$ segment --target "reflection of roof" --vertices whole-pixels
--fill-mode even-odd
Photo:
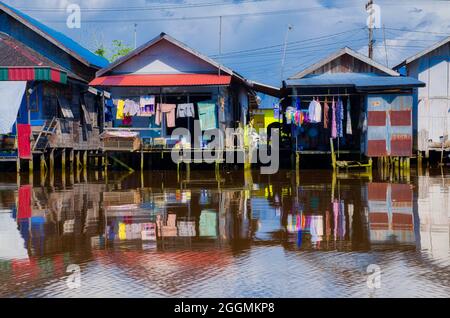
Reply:
[[[424,87],[426,84],[411,77],[395,76],[382,76],[372,73],[324,73],[326,74],[314,75],[308,75],[299,79],[293,79],[286,81],[287,85],[291,87],[295,86],[312,87],[326,87],[330,86],[339,87],[353,87],[360,90],[372,88],[409,87]]]
[[[104,58],[96,55],[70,38],[61,33],[54,30],[31,17],[12,7],[11,7],[0,1],[0,9],[41,36],[43,37],[61,49],[74,57],[86,65],[101,68],[107,66],[109,62]]]

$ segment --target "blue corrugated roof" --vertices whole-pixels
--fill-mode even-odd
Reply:
[[[300,79],[290,79],[286,81],[288,86],[319,87],[341,86],[342,87],[354,87],[358,89],[383,88],[406,87],[422,87],[426,84],[411,77],[397,76],[385,76],[372,73],[324,73],[326,74],[314,75],[309,75]]]
[[[0,5],[1,4],[8,8],[23,19],[24,19],[35,27],[39,29],[68,49],[73,52],[93,66],[101,68],[105,67],[109,64],[108,60],[95,54],[82,46],[67,36],[47,26],[33,18],[22,12],[0,1]]]

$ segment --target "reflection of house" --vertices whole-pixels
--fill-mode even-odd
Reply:
[[[433,45],[421,52],[407,59],[395,68],[405,70],[406,74],[419,80],[426,83],[426,87],[418,88],[414,93],[414,121],[415,149],[419,151],[440,150],[444,147],[447,151],[450,146],[450,141],[448,138],[450,131],[449,113],[450,87],[449,67],[450,57],[450,37],[449,37]]]
[[[145,150],[172,148],[180,139],[176,138],[172,140],[170,136],[176,128],[184,128],[190,131],[192,136],[196,128],[200,133],[226,127],[235,128],[247,124],[250,105],[256,98],[254,89],[266,89],[262,85],[248,82],[238,74],[190,48],[166,34],[162,34],[109,66],[97,72],[97,78],[90,83],[91,86],[105,88],[111,92],[114,102],[108,101],[105,106],[108,117],[106,123],[108,134],[104,139],[103,149],[113,151],[136,151],[135,143],[117,142],[116,138],[126,138],[123,134],[132,131],[137,132]],[[199,136],[201,140],[182,140],[187,145],[201,149],[209,139]],[[114,143],[109,141],[115,135]]]
[[[2,157],[14,160],[17,156],[15,141],[17,139],[20,158],[30,159],[30,152],[38,154],[54,148],[66,148],[78,150],[98,150],[98,110],[95,97],[87,92],[89,80],[93,78],[98,69],[109,64],[106,60],[95,55],[62,34],[46,26],[25,14],[0,2],[0,92],[3,103],[0,109],[5,118],[0,128]]]
[[[428,176],[418,176],[418,212],[420,220],[420,231],[421,247],[429,253],[432,258],[447,258],[450,245],[450,197],[449,193],[450,187],[450,183],[446,180],[438,178],[431,178]]]
[[[395,243],[416,245],[414,227],[413,204],[413,194],[411,186],[407,184],[370,183],[368,183],[368,190],[369,212],[369,219],[370,239],[371,243],[387,243],[391,242]]]

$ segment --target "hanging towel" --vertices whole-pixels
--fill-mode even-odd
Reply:
[[[18,148],[19,158],[24,159],[32,159],[31,148],[30,138],[31,134],[31,125],[27,124],[17,124],[18,146]]]
[[[329,107],[327,97],[324,102],[323,116],[324,128],[327,129],[328,129],[328,123],[329,117],[328,119],[329,111]]]
[[[166,114],[166,118],[167,128],[171,128],[175,127],[175,117],[176,105],[174,104],[158,104],[156,112],[155,124],[159,126],[161,125],[162,118],[163,114]]]
[[[315,118],[314,113],[315,115],[316,103],[315,99],[313,99],[310,103],[308,109],[309,114],[311,122],[313,123]]]
[[[2,116],[0,116],[0,134],[6,134],[11,133],[13,125],[16,121],[19,109],[20,108],[25,91],[27,82],[23,81],[0,81],[0,97],[1,95],[0,110]]]
[[[135,100],[127,99],[124,103],[123,114],[126,115],[131,116],[135,116],[139,113],[140,109],[140,107]]]
[[[177,107],[177,118],[184,118],[191,117],[195,117],[195,115],[194,104],[190,103],[186,103],[188,104],[179,104]]]
[[[337,131],[336,114],[336,104],[334,99],[333,97],[332,104],[332,122],[331,135],[333,139],[336,139],[337,137]]]
[[[140,97],[140,104],[139,102],[140,109],[139,116],[144,117],[151,117],[154,115],[155,109],[155,96],[149,95],[151,96],[144,96]]]
[[[313,122],[318,123],[320,123],[322,119],[322,110],[320,102],[317,99],[315,102],[315,106],[313,116]]]
[[[352,135],[352,128],[351,113],[351,109],[350,98],[348,98],[347,101],[347,121],[346,134],[348,135]]]
[[[117,110],[116,119],[118,120],[122,120],[124,117],[124,111],[125,101],[121,100],[118,100],[117,103]]]
[[[217,128],[217,124],[216,107],[215,103],[208,102],[204,102],[202,103],[198,103],[198,110],[200,122],[201,130],[204,131],[208,130],[215,129]]]

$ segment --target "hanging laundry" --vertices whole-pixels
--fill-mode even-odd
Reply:
[[[364,134],[367,130],[367,116],[365,112],[361,112],[359,120],[358,129],[360,129]]]
[[[286,108],[285,116],[286,118],[286,124],[292,124],[292,115],[295,111],[294,107],[289,106],[289,107]]]
[[[125,115],[122,121],[122,125],[125,126],[129,127],[132,126],[132,117],[127,115]]]
[[[117,103],[117,108],[116,119],[121,120],[124,118],[124,111],[125,101],[123,100],[118,100]]]
[[[352,128],[351,113],[351,109],[350,98],[348,98],[347,101],[347,117],[346,134],[348,135],[352,135]]]
[[[195,115],[194,104],[190,103],[186,103],[188,104],[179,104],[177,107],[177,118],[184,118],[191,117],[195,117]]]
[[[315,110],[316,106],[316,102],[315,97],[310,103],[308,109],[308,110],[310,117],[312,123],[314,119]]]
[[[113,110],[114,104],[112,99],[106,99],[105,102],[104,112],[104,116],[105,122],[111,122],[113,119],[112,108]]]
[[[333,139],[336,139],[337,137],[337,131],[336,114],[336,105],[335,100],[333,97],[332,104],[332,114],[331,131],[331,135]]]
[[[144,117],[150,117],[154,115],[155,111],[155,104],[156,106],[155,96],[151,95],[147,96],[141,96],[140,99],[139,105],[140,107],[139,116]]]
[[[344,111],[343,103],[341,99],[342,98],[338,98],[336,114],[337,126],[337,133],[338,137],[342,138],[343,136],[343,129]]]
[[[324,128],[327,129],[328,129],[328,125],[329,117],[328,119],[329,113],[329,109],[328,100],[326,97],[325,99],[323,111],[323,116]]]
[[[211,129],[215,129],[218,127],[217,120],[216,108],[216,104],[211,102],[201,102],[203,103],[198,103],[198,111],[200,122],[200,126],[202,131],[211,130]]]
[[[139,113],[140,109],[140,107],[135,100],[127,99],[124,103],[123,114],[126,115],[131,116],[135,116]]]
[[[24,159],[28,159],[32,158],[31,147],[31,143],[30,139],[31,135],[31,125],[27,124],[17,124],[18,151],[19,157],[19,158]]]
[[[309,114],[309,118],[311,121],[311,123],[320,123],[322,120],[322,107],[318,101],[314,98],[309,105],[309,110],[308,108]]]
[[[155,124],[159,126],[161,125],[162,118],[163,114],[166,114],[167,127],[171,128],[175,127],[175,117],[176,105],[174,104],[158,104],[156,112]]]

